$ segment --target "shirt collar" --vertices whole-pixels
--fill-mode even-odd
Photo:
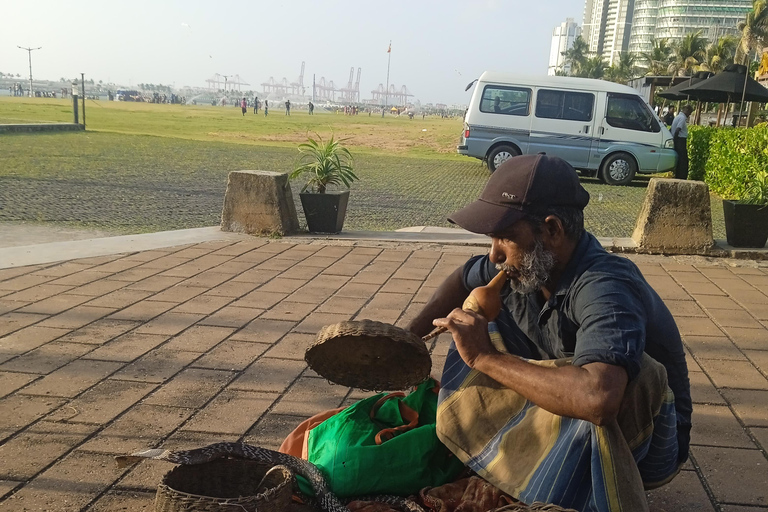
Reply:
[[[589,232],[583,231],[578,243],[558,282],[557,288],[547,304],[551,307],[555,307],[559,302],[559,297],[564,296],[568,290],[573,284],[578,276],[581,274],[582,264],[587,254],[595,250],[595,245],[598,241]]]

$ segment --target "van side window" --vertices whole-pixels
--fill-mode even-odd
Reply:
[[[589,93],[581,93],[565,91],[551,90],[540,89],[537,94],[536,109],[535,115],[539,118],[572,120],[586,122],[592,120],[592,116],[594,103],[594,95]]]
[[[480,112],[510,115],[523,116],[529,115],[529,109],[531,89],[489,85],[484,88],[480,104]]]
[[[607,102],[606,121],[610,126],[639,131],[656,132],[660,132],[660,125],[651,111],[643,100],[639,97],[631,95],[626,95],[614,93],[609,93]]]

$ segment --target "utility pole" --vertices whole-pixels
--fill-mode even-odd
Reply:
[[[16,46],[19,48],[28,51],[29,59],[29,97],[33,97],[33,81],[32,74],[31,53],[32,51],[41,49],[43,47],[31,48]]]
[[[384,109],[382,112],[382,117],[384,117],[384,114],[388,105],[389,85],[390,66],[391,58],[391,39],[389,45],[387,52],[388,54],[388,66],[386,83],[385,96],[385,104]]]

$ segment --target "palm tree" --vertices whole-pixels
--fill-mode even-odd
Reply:
[[[581,67],[577,76],[581,77],[599,79],[604,77],[606,69],[602,56],[598,55],[586,59]]]
[[[729,64],[733,63],[736,50],[740,42],[737,38],[731,35],[726,35],[721,37],[715,42],[709,45],[707,48],[705,61],[701,63],[701,68],[706,71],[717,73],[721,71]]]
[[[572,46],[562,54],[564,55],[566,64],[570,65],[570,74],[573,76],[581,76],[580,73],[582,68],[588,57],[589,50],[589,46],[585,40],[579,35],[574,41]]]
[[[668,43],[667,39],[652,39],[652,49],[648,52],[644,52],[639,55],[647,70],[647,75],[654,76],[666,76],[669,71],[669,66],[672,58],[673,48]]]
[[[753,0],[753,6],[752,10],[748,12],[744,21],[739,23],[738,27],[742,34],[741,39],[736,51],[735,62],[746,63],[750,53],[755,50],[759,50],[768,45],[768,2],[765,0]]]
[[[706,52],[707,40],[702,35],[702,30],[695,32],[686,34],[680,41],[673,45],[673,60],[668,69],[675,75],[682,76],[688,76],[694,73],[700,64],[706,57]]]

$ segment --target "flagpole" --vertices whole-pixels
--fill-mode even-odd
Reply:
[[[388,51],[388,66],[386,83],[385,96],[385,111],[388,104],[388,97],[389,77],[390,73],[391,53],[391,39],[389,44]]]

